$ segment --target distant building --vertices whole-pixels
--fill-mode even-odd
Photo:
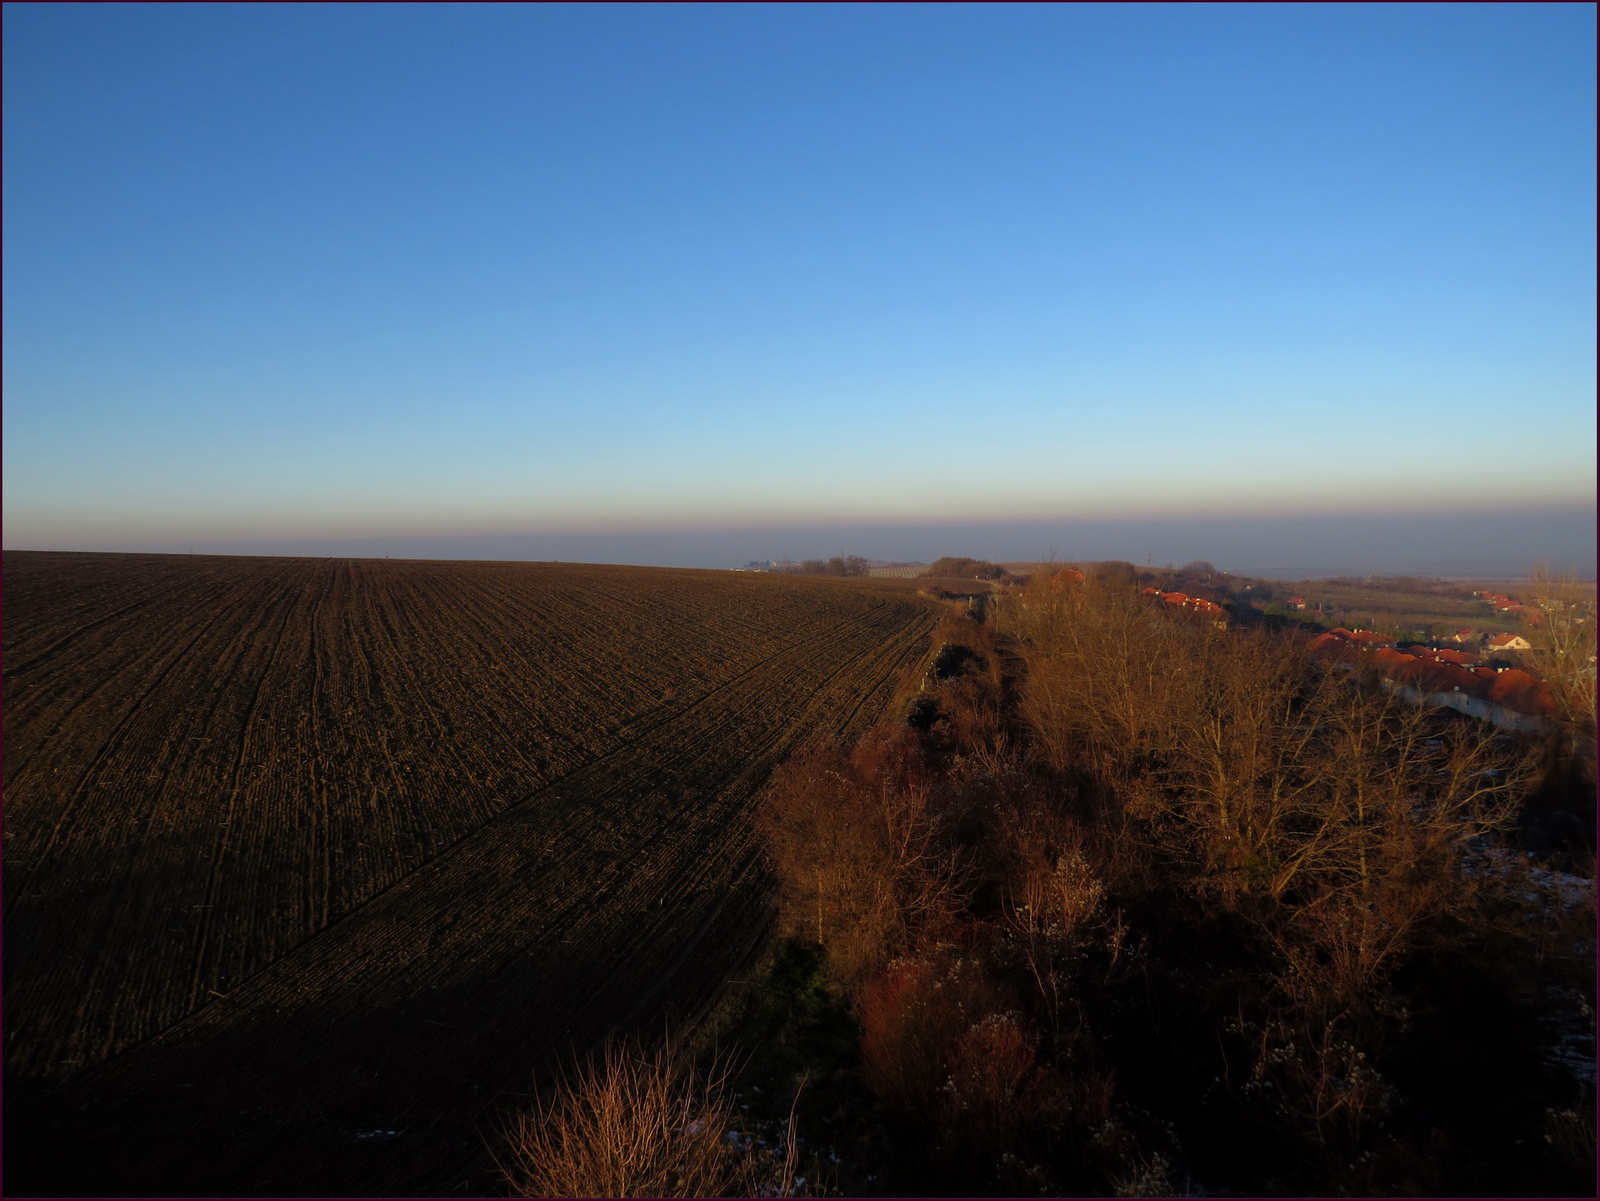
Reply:
[[[1365,649],[1371,650],[1384,647],[1389,647],[1393,646],[1393,640],[1384,636],[1370,631],[1356,630],[1349,635],[1349,641]]]
[[[1176,608],[1198,613],[1209,618],[1220,628],[1226,628],[1227,620],[1227,612],[1222,607],[1211,601],[1198,597],[1192,597],[1180,592],[1163,592],[1149,586],[1141,590],[1141,595],[1153,600],[1158,600]]]
[[[1299,610],[1304,610],[1308,607],[1303,597],[1289,597],[1287,603],[1289,607]]]
[[[1518,652],[1527,651],[1533,649],[1531,643],[1521,636],[1513,633],[1498,634],[1488,640],[1488,649],[1495,652]]]

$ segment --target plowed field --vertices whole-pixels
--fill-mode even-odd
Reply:
[[[936,611],[896,581],[840,581],[581,565],[302,560],[7,552],[4,559],[6,1193],[344,1195],[482,1191],[480,1128],[552,1053],[704,1005],[762,932],[766,884],[747,820],[749,802],[777,760],[816,733],[846,734],[877,718],[900,676],[923,656]]]

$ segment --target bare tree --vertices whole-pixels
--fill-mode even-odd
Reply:
[[[1571,572],[1556,572],[1542,564],[1534,572],[1531,591],[1534,616],[1525,633],[1533,648],[1525,653],[1529,665],[1546,680],[1558,708],[1561,721],[1573,746],[1586,737],[1592,741],[1596,720],[1596,612],[1590,592]]]

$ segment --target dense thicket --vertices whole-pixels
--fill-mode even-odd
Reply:
[[[1005,574],[1003,567],[985,560],[955,556],[946,556],[938,559],[922,574],[927,577],[938,578],[948,578],[953,577],[998,580]]]
[[[768,791],[764,823],[789,936],[820,948],[828,984],[860,1024],[860,1075],[894,1134],[899,1190],[1150,1194],[1196,1189],[1257,1193],[1591,1193],[1593,1176],[1594,847],[1566,844],[1563,864],[1527,859],[1516,841],[1558,758],[1580,789],[1594,780],[1581,735],[1534,746],[1462,717],[1397,704],[1373,680],[1313,663],[1292,634],[1247,633],[1145,601],[1118,572],[1044,574],[997,600],[984,623],[952,615],[942,626],[934,665],[904,722],[878,727],[849,751],[823,746],[787,766]]]

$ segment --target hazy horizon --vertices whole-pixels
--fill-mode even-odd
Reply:
[[[821,554],[1212,558],[1222,565],[1509,564],[1533,557],[1593,566],[1595,475],[1595,11],[1593,6],[90,6],[4,6],[4,546],[9,547],[524,547],[541,557],[728,562]]]
[[[1516,511],[1432,512],[1032,521],[819,524],[682,529],[547,531],[217,541],[153,542],[131,545],[7,547],[27,549],[411,559],[560,561],[733,569],[754,560],[823,558],[857,553],[874,560],[931,562],[942,555],[969,555],[998,562],[1121,560],[1160,568],[1202,558],[1233,574],[1282,579],[1371,574],[1493,580],[1521,579],[1541,564],[1593,581],[1596,575],[1596,516],[1591,507]]]

